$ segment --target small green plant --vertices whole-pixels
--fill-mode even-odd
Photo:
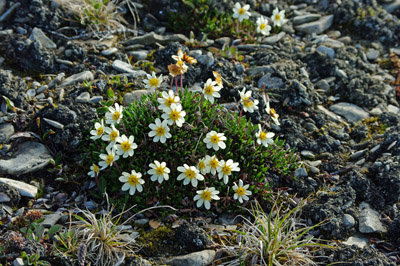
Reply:
[[[320,225],[320,223],[309,227],[297,223],[298,215],[300,209],[304,202],[289,210],[282,210],[282,206],[278,197],[275,201],[269,214],[265,213],[260,205],[257,201],[252,207],[251,213],[253,218],[251,220],[247,218],[243,217],[245,223],[237,230],[231,230],[237,243],[232,245],[225,245],[229,257],[222,265],[230,266],[237,265],[258,265],[267,266],[290,265],[297,266],[304,265],[318,265],[313,260],[313,254],[317,249],[324,248],[332,248],[329,246],[321,243],[321,240],[315,238],[307,233]]]
[[[47,266],[52,265],[48,262],[43,260],[40,260],[40,255],[39,253],[28,255],[24,250],[21,254],[21,256],[25,264],[26,263],[28,265],[32,265],[36,266],[40,265]]]
[[[239,61],[239,62],[244,60],[244,56],[242,55],[240,51],[238,51],[237,47],[233,45],[231,46],[225,45],[220,49],[219,49],[215,47],[209,47],[208,50],[217,56],[221,56],[225,58],[230,60],[234,60]]]

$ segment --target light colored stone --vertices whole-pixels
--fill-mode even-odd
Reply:
[[[304,14],[306,15],[302,15],[294,17],[292,22],[294,26],[295,25],[298,25],[303,24],[308,22],[317,21],[322,16],[319,14]]]
[[[165,45],[171,42],[180,42],[182,43],[189,42],[188,38],[182,34],[161,35],[152,32],[149,33],[142,36],[133,37],[133,38],[125,42],[124,41],[124,46],[135,45],[133,44],[151,45],[157,43],[164,45]]]
[[[310,34],[314,33],[319,34],[330,28],[333,22],[334,16],[332,15],[327,15],[329,16],[324,16],[319,19],[319,20],[311,22],[296,26],[295,29],[302,32]]]
[[[103,97],[98,95],[99,96],[92,96],[94,97],[90,98],[89,103],[94,104],[92,103],[97,103],[103,100]]]
[[[50,227],[55,225],[63,215],[63,213],[57,212],[56,213],[48,214],[49,215],[44,215],[44,222],[43,220],[42,225],[46,228],[50,228]]]
[[[93,74],[89,71],[83,71],[83,72],[75,74],[65,79],[60,85],[61,88],[72,85],[75,83],[77,83],[85,81],[85,80],[90,81],[94,80],[94,78]]]
[[[36,187],[23,182],[7,178],[0,178],[0,183],[4,183],[14,188],[18,191],[21,196],[23,196],[31,198],[35,198],[37,194],[38,190],[38,188]]]
[[[342,242],[344,244],[350,246],[355,245],[360,248],[364,248],[364,247],[368,246],[369,240],[369,239],[361,235],[357,235],[349,237],[346,241]]]
[[[280,41],[286,34],[285,32],[281,31],[280,33],[269,36],[264,38],[262,41],[263,44],[267,44],[271,45],[276,43]]]
[[[366,54],[366,55],[368,59],[369,60],[373,61],[377,59],[378,59],[379,55],[379,51],[377,50],[372,49],[374,50],[369,50]]]
[[[308,175],[307,170],[303,167],[296,169],[295,173],[293,174],[297,177],[307,177]]]
[[[33,172],[41,169],[45,167],[49,162],[52,157],[46,147],[42,143],[28,141],[21,144],[20,145],[15,157],[6,160],[0,159],[0,174],[18,175]]]
[[[383,112],[380,108],[376,107],[374,107],[371,111],[370,109],[370,114],[374,116],[378,116],[382,114]]]
[[[215,257],[216,253],[214,250],[204,250],[202,251],[196,252],[181,256],[177,256],[170,259],[166,260],[166,264],[172,266],[207,266],[211,264]]]
[[[326,55],[330,58],[333,59],[335,56],[335,50],[331,48],[327,47],[323,45],[320,45],[316,50]]]
[[[343,222],[345,226],[345,227],[350,228],[354,227],[354,226],[356,222],[353,216],[349,214],[344,214],[343,218]]]
[[[6,123],[4,124],[0,124],[0,144],[5,143],[7,142],[10,137],[14,134],[14,128],[12,124],[10,123]]]
[[[334,113],[330,111],[323,106],[322,105],[318,105],[317,108],[318,109],[328,116],[332,121],[337,122],[343,122],[342,118]]]
[[[327,47],[336,48],[340,48],[345,46],[345,44],[343,42],[329,38],[328,38],[323,42]]]
[[[142,76],[146,75],[147,73],[145,71],[141,70],[134,70],[132,66],[129,64],[120,60],[115,60],[112,65],[113,68],[118,71],[122,73],[128,73],[135,77]]]
[[[379,214],[376,210],[372,209],[368,203],[364,202],[361,202],[359,208],[359,231],[362,233],[383,233],[387,232],[387,230],[380,220],[379,215]]]
[[[123,102],[124,106],[128,106],[135,101],[139,101],[142,97],[144,95],[150,94],[151,92],[152,91],[144,90],[137,90],[125,94],[123,98]]]
[[[134,61],[143,60],[145,60],[147,57],[149,53],[149,51],[147,50],[140,50],[136,51],[130,51],[129,50],[128,55],[131,56]]]
[[[89,102],[90,98],[90,93],[88,92],[84,92],[82,93],[78,96],[77,96],[75,100],[77,101],[75,102],[81,103],[85,103]]]
[[[109,49],[108,49],[101,52],[101,55],[106,56],[112,55],[118,52],[118,49],[114,47]]]
[[[392,13],[398,9],[400,9],[400,0],[395,0],[390,3],[382,5],[382,6],[387,12]]]
[[[400,114],[400,108],[397,107],[391,104],[390,103],[387,107],[388,112],[396,114]]]
[[[46,123],[55,128],[59,129],[63,129],[64,127],[64,125],[56,121],[46,118],[43,117],[43,119]]]
[[[0,203],[10,202],[11,200],[11,199],[6,193],[2,192],[0,192]]]
[[[369,114],[360,107],[354,104],[345,102],[340,102],[336,104],[335,104],[330,107],[330,110],[337,114],[342,116],[346,118],[348,120],[353,122],[357,122],[363,119],[368,118],[369,118]]]
[[[57,46],[53,41],[49,39],[41,29],[35,27],[32,31],[30,36],[29,39],[33,41],[38,41],[43,48],[50,49],[56,49],[57,47]]]
[[[14,12],[21,4],[20,2],[15,2],[9,9],[0,16],[0,23],[5,21],[9,19],[10,17],[11,19],[11,17]]]
[[[24,266],[25,264],[23,258],[19,257],[20,258],[16,258],[13,262],[13,266]]]

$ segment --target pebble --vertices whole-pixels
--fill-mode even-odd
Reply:
[[[349,214],[344,214],[343,218],[343,222],[345,226],[345,227],[350,228],[354,227],[355,223],[355,220],[353,216]]]
[[[304,14],[306,15],[302,15],[294,17],[292,22],[294,26],[295,25],[298,25],[303,24],[309,22],[315,21],[319,19],[320,19],[321,15],[319,14]]]
[[[108,49],[101,52],[101,55],[106,56],[114,55],[114,54],[118,52],[118,49],[114,47],[109,49]]]
[[[333,59],[335,56],[335,50],[331,48],[327,47],[323,45],[320,45],[316,50],[326,55],[330,58]]]
[[[326,80],[327,79],[322,79],[318,81],[315,85],[317,88],[322,90],[327,91],[330,89],[330,85],[329,84]]]
[[[60,87],[64,87],[72,85],[75,83],[82,82],[86,80],[89,81],[95,80],[93,74],[89,71],[83,71],[83,72],[75,74],[65,79],[60,85]]]
[[[214,64],[215,60],[213,54],[211,52],[207,52],[206,54],[198,56],[195,58],[197,59],[199,64],[205,65],[207,68],[207,69],[211,67]]]
[[[96,103],[97,103],[103,100],[103,97],[101,96],[92,96],[94,97],[90,98],[89,103],[93,104]]]
[[[318,168],[310,165],[308,167],[311,173],[316,174],[318,174],[320,171]]]
[[[364,202],[361,202],[359,208],[359,231],[362,233],[385,233],[387,230],[380,220],[379,215],[379,214],[376,210],[372,209],[368,203]]]
[[[5,124],[0,124],[0,144],[5,143],[9,140],[9,139],[14,133],[14,128],[12,124],[10,123],[3,123]]]
[[[362,157],[367,153],[368,149],[364,149],[359,151],[358,151],[354,153],[350,156],[350,160],[352,160],[352,161],[360,159]]]
[[[311,186],[316,187],[318,187],[318,184],[313,178],[309,177],[308,176],[307,180]]]
[[[14,260],[12,265],[15,266],[22,266],[26,265],[24,262],[23,258],[19,257]]]
[[[128,106],[133,103],[133,102],[138,101],[142,98],[143,95],[147,95],[151,93],[151,91],[147,90],[136,90],[125,94],[123,98],[123,102],[124,106]]]
[[[394,114],[400,114],[400,108],[397,107],[391,104],[390,103],[387,107],[387,111]]]
[[[343,42],[329,38],[327,38],[324,42],[325,45],[332,48],[340,48],[345,46],[345,44]]]
[[[336,122],[340,122],[342,121],[341,117],[330,111],[323,106],[318,104],[317,109],[321,111],[329,117],[332,121]]]
[[[271,77],[271,73],[267,73],[258,80],[257,86],[261,89],[263,86],[264,84],[265,88],[266,89],[278,89],[283,88],[285,84],[281,78],[277,77]]]
[[[325,31],[330,28],[333,22],[334,16],[332,15],[327,15],[329,16],[324,16],[319,19],[319,20],[295,26],[295,29],[302,32],[309,34],[310,34],[314,33],[319,34]]]
[[[46,215],[43,216],[44,220],[42,223],[42,224],[45,228],[49,228],[55,225],[63,215],[63,213],[57,212],[58,213],[54,213]]]
[[[337,68],[336,69],[336,74],[338,77],[343,79],[348,77],[345,71],[341,69]]]
[[[153,32],[151,32],[141,36],[134,37],[129,40],[123,43],[124,46],[128,46],[136,44],[147,45],[152,45],[156,43],[158,43],[162,45],[166,45],[171,42],[178,42],[182,43],[189,42],[189,40],[185,35],[181,34],[177,34],[165,35],[165,36],[157,34]]]
[[[134,221],[135,224],[141,226],[148,224],[149,220],[150,219],[144,218],[140,219],[138,219]]]
[[[140,50],[136,51],[130,51],[129,50],[128,55],[131,56],[134,61],[143,60],[145,60],[147,57],[149,53],[149,51],[147,50]]]
[[[30,40],[39,42],[41,46],[42,47],[48,49],[56,49],[57,47],[57,46],[53,41],[49,39],[41,29],[35,27],[32,31],[30,36],[29,37]]]
[[[377,50],[369,50],[366,54],[366,55],[368,59],[369,60],[373,61],[377,59],[378,59],[379,55],[379,51]]]
[[[21,4],[20,2],[15,2],[9,9],[0,16],[0,23],[6,21],[11,17],[14,12]]]
[[[369,240],[370,239],[361,235],[357,235],[349,237],[346,241],[342,242],[344,244],[350,246],[355,245],[360,248],[364,248],[364,247],[368,246]]]
[[[173,257],[165,261],[166,265],[177,266],[206,266],[211,264],[214,260],[216,253],[214,250],[205,250],[197,252],[191,253],[190,253],[186,255]]]
[[[369,114],[360,107],[354,104],[345,102],[339,102],[339,103],[332,105],[329,109],[333,111],[335,113],[344,117],[348,120],[353,122],[357,122],[363,119],[368,118],[369,118]]]
[[[6,193],[2,192],[0,192],[0,203],[6,203],[11,201],[11,199]]]
[[[52,157],[47,148],[47,147],[40,143],[28,141],[20,144],[18,151],[14,157],[6,160],[0,159],[0,174],[18,175],[33,172],[41,169],[45,167],[49,162]]]
[[[63,72],[59,74],[55,77],[57,78],[55,78],[48,83],[48,85],[47,85],[49,89],[51,89],[55,86],[59,84],[64,78],[65,76],[65,72],[64,74]]]
[[[84,92],[82,93],[78,96],[77,96],[75,100],[77,101],[75,102],[81,103],[85,103],[89,102],[90,98],[90,93],[88,92]]]
[[[387,12],[392,13],[397,10],[400,9],[400,0],[393,0],[395,1],[391,1],[388,3],[381,6],[387,11]]]
[[[369,113],[374,116],[378,116],[382,114],[383,112],[380,108],[376,107],[374,107]]]
[[[39,100],[44,99],[46,98],[44,97],[46,97],[44,93],[41,93],[37,95],[36,96],[35,98]]]
[[[38,192],[38,188],[36,187],[23,182],[7,178],[0,178],[0,183],[4,183],[14,188],[18,191],[21,196],[23,196],[31,198],[35,198]],[[1,171],[1,165],[0,166],[0,173]]]
[[[59,129],[63,129],[64,127],[64,125],[56,121],[46,118],[43,117],[42,119],[49,125],[55,128]]]
[[[272,36],[265,37],[262,41],[262,45],[263,44],[271,45],[276,43],[280,41],[286,34],[285,32],[281,31],[280,33],[272,35]]]
[[[16,30],[18,33],[23,35],[27,34],[27,30],[19,26],[18,26]]]
[[[30,89],[26,91],[27,98],[29,99],[33,98],[36,94],[36,90],[34,89]]]
[[[41,86],[41,87],[37,89],[37,93],[41,93],[46,90],[48,89],[48,85],[45,85]]]
[[[307,170],[303,167],[296,169],[295,173],[293,174],[297,177],[308,177],[308,175]]]
[[[73,62],[72,62],[68,60],[64,60],[56,58],[55,61],[60,64],[66,65],[67,66],[72,67],[74,66]]]
[[[112,65],[113,68],[118,71],[122,73],[129,73],[136,77],[137,76],[143,76],[147,74],[145,71],[141,70],[133,70],[133,67],[129,64],[120,60],[115,60]]]
[[[301,152],[301,156],[308,159],[314,159],[315,155],[310,151],[306,150],[302,150]]]

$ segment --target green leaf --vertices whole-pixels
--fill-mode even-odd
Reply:
[[[51,236],[56,233],[59,232],[62,227],[61,225],[57,224],[49,228],[48,232],[46,233],[50,236]]]
[[[110,99],[114,99],[114,93],[112,89],[113,88],[109,88],[107,91],[107,94]]]
[[[230,52],[232,56],[235,56],[237,51],[237,50],[236,46],[231,46],[230,48]]]
[[[5,96],[3,96],[3,97],[6,102],[8,107],[16,113],[17,112],[13,102],[8,98]]]
[[[217,54],[219,53],[219,49],[215,47],[209,47],[208,50],[209,51],[212,53]]]
[[[239,55],[238,57],[237,55],[237,60],[239,61],[243,61],[244,60],[244,56],[243,55]]]
[[[114,100],[108,100],[104,105],[108,107],[112,106],[114,104]]]
[[[106,113],[108,110],[108,108],[106,107],[98,107],[100,108],[96,108],[98,109],[96,110],[99,115]]]

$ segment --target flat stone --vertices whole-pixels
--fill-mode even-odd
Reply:
[[[349,44],[353,41],[352,40],[350,36],[344,36],[340,38],[337,40],[345,44]]]
[[[326,55],[330,58],[333,59],[335,56],[335,50],[331,48],[327,47],[323,45],[320,45],[316,50]]]
[[[367,153],[368,149],[364,149],[359,151],[358,151],[352,154],[351,153],[350,160],[354,161],[357,160],[361,158]]]
[[[271,45],[276,43],[280,41],[286,34],[285,32],[281,31],[280,33],[269,36],[264,38],[262,41],[263,44],[267,44]]]
[[[114,47],[109,49],[108,49],[101,52],[101,55],[105,56],[109,56],[114,54],[118,52],[118,49]]]
[[[337,68],[336,71],[336,75],[341,78],[343,79],[348,77],[345,71],[341,69]]]
[[[65,60],[56,58],[55,61],[60,64],[67,65],[65,66],[73,67],[74,65],[74,63],[68,60]]]
[[[330,86],[328,82],[324,79],[320,80],[314,85],[317,87],[317,88],[322,90],[327,91],[330,89]]]
[[[390,103],[387,107],[388,112],[396,114],[400,114],[400,108],[395,106],[391,104]]]
[[[327,115],[332,121],[337,122],[341,122],[343,121],[340,116],[339,116],[325,108],[324,106],[320,105],[318,105],[317,108],[318,109]]]
[[[27,34],[27,30],[26,29],[19,26],[18,26],[16,30],[18,33],[23,35]]]
[[[33,41],[37,41],[40,43],[41,47],[48,49],[56,49],[57,47],[57,45],[50,39],[49,39],[41,29],[35,27],[32,31],[30,36],[29,39],[31,39]]]
[[[4,12],[0,17],[0,23],[5,21],[9,19],[13,15],[14,11],[22,4],[19,2],[14,3],[6,12]]]
[[[295,25],[305,24],[303,23],[305,23],[319,20],[321,16],[320,14],[304,14],[306,15],[302,15],[294,17],[292,22],[294,26]]]
[[[6,193],[2,192],[0,192],[0,203],[6,203],[11,201],[11,199]]]
[[[196,252],[181,256],[177,256],[166,260],[166,264],[168,265],[175,266],[205,266],[210,265],[213,261],[215,257],[216,253],[214,250],[205,250],[197,252]]]
[[[178,42],[182,43],[189,42],[189,40],[185,35],[181,34],[177,34],[165,35],[165,36],[157,34],[153,32],[148,33],[142,36],[133,37],[133,38],[123,43],[124,46],[133,45],[135,44],[150,45],[157,43],[164,45],[165,45],[171,42]]]
[[[47,148],[47,147],[40,143],[28,141],[20,144],[19,148],[14,158],[6,159],[7,160],[0,159],[0,174],[4,174],[17,175],[24,174],[36,171],[41,169],[45,167],[49,162],[52,157]]]
[[[57,212],[58,213],[53,213],[48,215],[44,215],[44,222],[43,220],[42,224],[45,228],[49,228],[55,225],[63,215],[63,213]]]
[[[366,55],[368,59],[369,60],[373,61],[377,59],[378,59],[379,55],[379,51],[377,50],[372,49],[374,50],[369,50],[366,54]]]
[[[31,198],[35,198],[37,194],[38,190],[38,188],[36,187],[23,182],[7,178],[0,178],[0,183],[3,183],[8,185],[14,188],[18,191],[21,196],[23,196]]]
[[[88,92],[84,92],[82,93],[78,96],[77,96],[75,100],[77,101],[75,102],[81,103],[85,103],[89,102],[90,98],[90,93]]]
[[[120,60],[115,60],[112,65],[113,68],[118,71],[122,73],[128,73],[135,77],[142,76],[146,75],[147,73],[145,71],[141,70],[134,70],[132,66],[129,64]]]
[[[94,80],[94,76],[93,76],[92,72],[88,71],[83,71],[83,72],[75,74],[65,79],[60,85],[61,88],[85,81],[90,81]]]
[[[283,88],[285,84],[284,83],[282,79],[278,77],[271,77],[271,75],[272,74],[268,73],[266,74],[258,80],[257,86],[261,89],[263,86],[264,85],[266,89],[278,89]]]
[[[400,48],[390,48],[390,52],[400,56]]]
[[[10,123],[6,123],[4,124],[0,124],[0,144],[5,143],[7,142],[10,137],[14,134],[14,128],[12,124]]]
[[[146,95],[151,94],[151,91],[147,90],[136,90],[125,94],[123,98],[123,102],[124,106],[128,106],[132,103],[141,99],[143,95]]]
[[[332,105],[329,109],[335,113],[344,117],[348,120],[353,122],[357,122],[363,119],[368,118],[369,118],[369,114],[360,107],[354,104],[345,102],[339,102],[339,103]]]
[[[332,15],[327,15],[329,16],[324,16],[319,19],[319,20],[311,22],[296,26],[295,27],[296,30],[309,34],[310,34],[314,33],[319,34],[325,31],[330,28],[333,22],[334,16]]]
[[[94,97],[90,98],[89,103],[93,104],[96,103],[97,103],[103,100],[103,96],[92,96]]]
[[[149,51],[147,50],[140,50],[136,51],[129,51],[127,54],[132,57],[133,60],[136,61],[141,60],[145,60],[147,57],[149,53]]]
[[[297,177],[307,177],[308,175],[307,170],[303,167],[296,169],[295,173],[293,174]]]
[[[350,246],[355,245],[360,248],[364,248],[364,247],[368,246],[369,240],[369,238],[367,238],[361,235],[357,235],[349,237],[346,241],[342,242],[344,244]]]
[[[354,227],[355,223],[356,223],[354,217],[352,215],[348,214],[344,214],[343,218],[343,222],[345,226],[345,227],[350,228]]]
[[[300,154],[301,154],[301,156],[307,159],[314,159],[315,155],[310,151],[306,150],[302,150]]]
[[[209,68],[214,64],[215,60],[213,54],[211,52],[207,52],[206,54],[195,57],[198,61],[198,63],[204,65],[208,68]]]
[[[379,215],[379,214],[376,210],[372,209],[368,203],[364,202],[361,202],[359,208],[359,231],[362,233],[383,233],[387,232],[387,230],[380,220]]]
[[[46,118],[43,117],[42,119],[48,124],[53,127],[59,129],[63,129],[64,127],[64,125],[56,121]]]
[[[26,91],[26,94],[28,99],[33,98],[36,94],[36,90],[34,89],[30,89]]]
[[[15,266],[25,266],[26,264],[24,262],[23,258],[19,257],[20,258],[17,258],[14,260],[12,265]]]
[[[400,0],[395,0],[390,3],[382,5],[382,6],[387,12],[392,13],[398,9],[400,9]]]
[[[323,42],[327,47],[336,48],[340,48],[345,46],[345,44],[343,42],[329,38],[328,38]]]

